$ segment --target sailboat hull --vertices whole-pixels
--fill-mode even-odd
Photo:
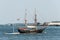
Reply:
[[[21,33],[42,33],[44,29],[32,30],[24,30],[18,29],[18,32]]]

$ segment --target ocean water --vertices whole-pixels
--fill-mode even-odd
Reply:
[[[60,40],[60,26],[49,26],[42,32],[44,33],[35,33],[25,34],[27,33],[23,34],[6,34],[4,33],[9,33],[13,32],[12,29],[13,31],[13,26],[0,26],[0,40]],[[19,32],[16,30],[19,28],[15,26],[14,27],[15,32]],[[21,25],[21,27],[22,27],[22,26]]]

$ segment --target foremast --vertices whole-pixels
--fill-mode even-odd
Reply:
[[[27,18],[26,20],[27,14],[27,9],[25,9],[25,16],[24,21],[25,19],[25,25],[27,25]]]

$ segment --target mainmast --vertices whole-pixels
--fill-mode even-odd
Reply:
[[[35,9],[35,20],[34,18],[35,24],[37,24],[37,19],[36,8]]]
[[[25,9],[25,26],[27,23],[27,18],[26,20],[27,15],[26,11],[27,13],[27,9]]]

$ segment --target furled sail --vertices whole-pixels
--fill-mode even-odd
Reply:
[[[26,26],[29,28],[36,28],[36,26]]]

